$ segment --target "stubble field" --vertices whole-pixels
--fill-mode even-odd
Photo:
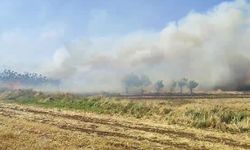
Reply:
[[[1,93],[0,114],[0,149],[102,149],[202,149],[250,149],[250,98],[202,99],[189,100],[185,99],[177,100],[139,100],[117,99],[101,97],[90,97],[86,98],[62,94],[46,95],[42,93],[31,92],[24,92],[16,94],[11,93]]]

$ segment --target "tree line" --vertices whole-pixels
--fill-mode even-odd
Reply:
[[[156,93],[158,93],[162,92],[163,88],[166,87],[166,82],[162,81],[164,80],[159,80],[154,83],[150,80],[148,76],[144,75],[137,75],[133,73],[126,75],[122,80],[123,85],[125,89],[125,93],[127,94],[129,93],[129,89],[131,89],[135,88],[140,89],[141,94],[143,94],[145,92],[145,88],[151,85],[151,87],[153,87]],[[188,80],[187,78],[183,78],[177,81],[173,81],[169,84],[170,90],[171,93],[176,92],[177,86],[179,89],[179,93],[183,94],[183,89],[186,88],[188,88],[190,92],[190,94],[193,94],[194,89],[198,87],[199,83],[197,81],[193,80]]]
[[[0,83],[3,84],[8,85],[17,84],[21,86],[29,87],[33,87],[45,85],[57,86],[60,84],[60,80],[56,79],[49,78],[41,74],[33,73],[27,73],[29,72],[23,73],[19,73],[15,71],[6,69],[1,72],[0,73]]]

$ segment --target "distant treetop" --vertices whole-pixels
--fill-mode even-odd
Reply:
[[[14,84],[14,83],[18,84],[22,86],[38,86],[47,85],[58,86],[60,84],[60,80],[48,78],[48,77],[41,75],[43,74],[31,73],[27,73],[29,72],[23,73],[19,73],[15,71],[11,70],[9,70],[5,69],[4,71],[0,72],[0,83],[5,84]]]

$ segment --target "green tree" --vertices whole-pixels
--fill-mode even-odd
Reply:
[[[193,89],[197,87],[199,84],[195,81],[193,80],[188,82],[188,87],[190,91],[190,94],[193,94]]]
[[[141,84],[140,82],[141,90],[141,94],[144,94],[144,88],[150,85],[151,83],[151,82],[148,76],[144,75],[141,75],[140,80]]]
[[[127,75],[122,79],[123,86],[124,84],[126,94],[128,94],[128,92],[129,88],[133,87],[140,88],[141,90],[141,94],[143,94],[144,90],[144,88],[151,84],[151,82],[148,76],[144,75],[139,76],[135,74],[132,73]]]
[[[180,89],[180,92],[182,95],[183,91],[183,87],[187,85],[188,79],[184,78],[182,79],[179,81],[178,80],[178,85]]]
[[[132,73],[127,75],[122,79],[123,86],[124,84],[126,94],[128,94],[128,92],[129,88],[133,87],[137,87],[141,85],[141,82],[139,77],[135,74]]]
[[[158,94],[160,91],[164,86],[163,80],[160,80],[156,82],[155,85],[155,89]]]

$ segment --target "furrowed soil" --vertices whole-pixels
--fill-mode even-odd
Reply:
[[[1,102],[0,105],[0,149],[4,150],[11,149],[118,149],[168,149],[172,150],[175,149],[216,149],[250,149],[250,137],[248,132],[240,133],[234,133],[224,132],[216,130],[200,129],[175,125],[170,125],[155,123],[147,120],[104,114],[87,113],[79,111],[43,108],[35,106],[31,106]]]

